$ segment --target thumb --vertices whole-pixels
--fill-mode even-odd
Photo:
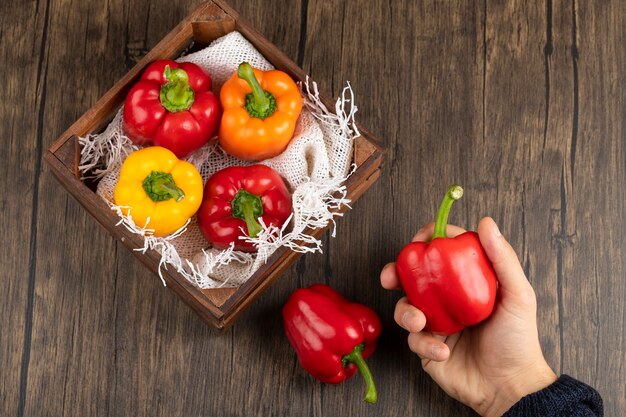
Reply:
[[[499,284],[502,288],[508,292],[517,293],[522,292],[528,288],[529,284],[515,251],[501,234],[498,227],[492,218],[486,217],[480,221],[478,228],[478,233],[480,241],[488,257],[492,264],[497,276]]]

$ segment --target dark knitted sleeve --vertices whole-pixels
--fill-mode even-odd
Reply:
[[[544,389],[524,397],[506,412],[503,417],[540,416],[552,417],[571,416],[571,417],[582,416],[586,417],[603,416],[603,409],[602,398],[596,390],[589,386],[566,375],[562,375],[559,379],[549,386]]]

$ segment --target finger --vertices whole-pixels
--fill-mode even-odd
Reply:
[[[425,332],[421,332],[419,333],[410,333],[408,337],[408,342],[409,348],[423,359],[427,359],[439,362],[447,360],[450,354],[450,348],[442,341]]]
[[[421,241],[428,241],[431,239],[434,232],[434,223],[431,222],[420,229],[413,237],[412,242]],[[452,238],[457,236],[467,231],[460,227],[453,225],[447,225],[446,233],[448,237]]]
[[[434,230],[434,223],[432,222],[425,225],[419,230],[415,234],[412,239],[412,242],[420,241],[424,242],[430,240],[433,234]]]
[[[448,346],[451,353],[453,352],[455,347],[457,343],[460,339],[462,332],[459,332],[454,334],[446,336],[442,336],[434,335],[437,340],[441,340]]]
[[[481,244],[493,266],[495,272],[497,276],[499,284],[505,291],[513,293],[527,292],[530,285],[526,277],[515,251],[502,235],[494,220],[490,217],[486,217],[481,220],[477,229]]]
[[[426,319],[423,313],[417,308],[410,304],[407,297],[403,297],[397,302],[394,314],[394,319],[396,323],[408,331],[416,333],[422,331],[426,323]]]
[[[380,275],[380,279],[382,287],[386,289],[392,290],[397,289],[401,289],[401,285],[398,277],[396,273],[396,264],[393,262],[385,265],[382,270]]]

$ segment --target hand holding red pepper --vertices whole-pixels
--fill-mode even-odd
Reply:
[[[374,311],[363,305],[350,302],[329,286],[321,284],[316,284],[310,287],[298,289],[291,296],[283,308],[284,325],[287,336],[296,353],[303,368],[318,380],[327,383],[337,384],[352,376],[358,368],[366,383],[365,402],[377,402],[376,388],[369,368],[364,360],[373,353],[382,326],[380,320]]]
[[[397,303],[394,318],[399,325],[409,331],[408,344],[410,349],[421,357],[424,370],[451,396],[471,407],[482,416],[500,416],[523,396],[541,390],[556,380],[556,376],[543,357],[538,337],[536,315],[536,298],[513,249],[500,233],[492,218],[485,218],[480,223],[477,230],[481,245],[492,264],[499,283],[499,295],[492,315],[481,323],[449,336],[435,335],[424,329],[427,320],[423,312],[415,307],[404,297]],[[384,267],[380,277],[382,286],[387,289],[401,289],[395,262]],[[434,223],[422,228],[413,238],[414,242],[429,242],[434,232]],[[466,232],[462,228],[447,225],[447,236],[454,238]]]
[[[447,192],[440,206],[435,224],[433,237],[430,242],[413,242],[404,247],[398,256],[396,267],[398,276],[410,302],[424,313],[427,320],[426,329],[434,333],[449,335],[455,333],[466,327],[479,323],[491,314],[496,297],[497,281],[493,268],[482,247],[476,232],[467,232],[453,238],[447,238],[446,231],[448,215],[453,202],[462,197],[463,189],[455,184]]]
[[[222,112],[218,98],[211,92],[212,78],[194,63],[180,63],[170,60],[160,60],[152,63],[145,70],[141,78],[131,89],[126,98],[123,115],[124,130],[130,139],[138,145],[155,145],[164,147],[175,153],[178,158],[183,158],[204,145],[217,131]]]

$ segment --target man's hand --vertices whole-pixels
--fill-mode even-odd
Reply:
[[[512,247],[500,233],[496,224],[491,218],[484,218],[477,227],[480,241],[494,267],[499,283],[498,296],[492,315],[485,321],[448,337],[433,334],[423,330],[426,324],[426,318],[422,312],[410,304],[406,296],[397,302],[394,318],[399,325],[409,331],[408,344],[411,350],[420,356],[423,368],[449,395],[471,407],[483,416],[500,416],[524,396],[544,388],[558,379],[544,359],[539,342],[536,319],[536,296]],[[382,286],[387,289],[401,289],[400,282],[396,274],[395,263],[390,263],[383,268],[380,278]],[[428,224],[414,236],[413,241],[428,241],[432,237],[434,224]],[[449,225],[446,232],[450,238],[465,232],[461,228]]]

